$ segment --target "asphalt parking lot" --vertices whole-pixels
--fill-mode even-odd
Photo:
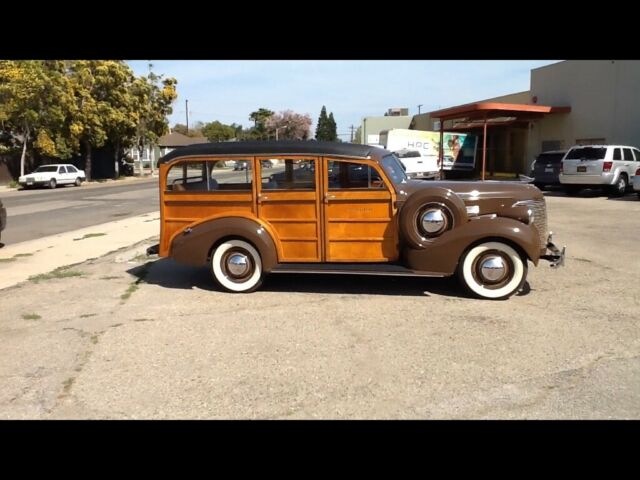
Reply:
[[[530,265],[528,286],[521,294],[503,302],[468,299],[454,281],[406,278],[333,276],[271,276],[261,290],[247,296],[217,292],[207,270],[180,266],[167,259],[148,261],[142,253],[156,238],[0,292],[0,418],[119,418],[332,419],[548,418],[579,419],[640,418],[640,256],[637,248],[640,230],[640,202],[634,194],[617,200],[589,193],[573,199],[552,191],[548,196],[549,224],[558,244],[567,246],[566,267],[554,271],[544,261],[536,268]]]

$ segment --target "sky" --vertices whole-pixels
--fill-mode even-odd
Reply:
[[[418,104],[422,113],[493,97],[528,90],[531,69],[557,62],[557,60],[445,61],[438,60],[380,61],[349,60],[331,61],[290,60],[286,61],[208,60],[136,60],[127,62],[137,75],[147,75],[150,61],[154,73],[177,78],[178,98],[173,106],[173,114],[169,117],[170,125],[186,122],[184,99],[188,100],[190,126],[199,121],[206,122],[217,120],[226,124],[234,123],[249,127],[254,123],[248,119],[250,113],[262,107],[275,111],[290,109],[298,113],[308,113],[313,121],[313,132],[323,104],[328,112],[333,112],[340,138],[348,141],[351,125],[358,127],[365,116],[381,116],[390,108],[400,107],[409,108],[409,115],[418,114]]]

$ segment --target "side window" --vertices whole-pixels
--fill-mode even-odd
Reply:
[[[67,172],[65,168],[66,167],[60,166],[62,167],[59,167],[58,173],[61,174],[66,174]]]
[[[65,167],[67,168],[67,172],[70,173],[75,173],[78,171],[74,168],[76,167],[70,166]]]
[[[636,149],[633,149],[633,151],[635,155],[635,161],[636,161],[640,162],[640,151]]]
[[[625,148],[623,149],[624,155],[624,160],[627,161],[634,161],[633,155],[631,149],[627,148]]]
[[[338,161],[328,161],[328,190],[351,189],[385,189],[384,183],[375,169],[369,165],[357,163]]]
[[[315,190],[316,186],[315,175],[315,160],[272,158],[274,159],[261,160],[262,190]]]
[[[613,160],[621,160],[622,158],[621,153],[621,149],[619,148],[615,148],[614,151],[613,156]]]
[[[241,160],[250,167],[238,170],[234,168],[238,161],[221,160],[192,162],[184,162],[171,166],[167,176],[167,191],[211,192],[216,191],[252,191],[252,172],[251,167],[252,159]]]

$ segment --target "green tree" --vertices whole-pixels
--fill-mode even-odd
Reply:
[[[328,140],[328,119],[326,111],[326,108],[323,104],[317,123],[315,135],[316,140]]]
[[[172,104],[177,97],[176,85],[178,80],[170,77],[165,79],[162,75],[156,75],[151,71],[147,77],[140,77],[134,81],[133,92],[137,99],[137,103],[140,114],[137,124],[134,143],[140,152],[140,158],[146,145],[152,145],[156,144],[160,136],[164,135],[168,130],[167,116],[172,113]]]
[[[0,124],[3,130],[10,133],[12,137],[19,140],[22,145],[22,151],[20,163],[20,174],[24,176],[27,151],[31,147],[46,155],[67,158],[71,153],[69,146],[61,134],[66,117],[67,104],[72,98],[72,93],[64,75],[64,63],[59,61],[0,61]]]
[[[265,127],[267,120],[273,116],[274,112],[268,109],[264,108],[259,108],[258,110],[251,113],[249,117],[250,120],[254,121],[254,125],[253,129],[249,129],[248,136],[253,139],[267,139],[267,133]]]
[[[338,140],[337,131],[337,127],[332,111],[329,115],[327,122],[327,140],[331,141],[335,141],[334,142]]]
[[[358,144],[362,143],[361,138],[362,133],[361,126],[358,126],[358,127],[355,132],[353,140],[353,143]]]
[[[218,121],[214,121],[204,125],[202,129],[202,134],[207,137],[210,141],[215,142],[223,141],[231,139],[235,137],[237,131],[235,125],[225,125]]]

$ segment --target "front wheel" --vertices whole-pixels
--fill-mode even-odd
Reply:
[[[80,187],[82,183],[82,181],[80,177],[78,177],[75,181],[74,183],[76,187]]]
[[[211,270],[214,278],[220,287],[227,291],[237,293],[249,293],[259,288],[262,282],[263,276],[261,257],[258,251],[250,244],[245,241],[237,239],[232,239],[224,242],[217,246],[211,258]]]
[[[498,300],[507,299],[521,289],[526,280],[527,272],[527,264],[515,249],[503,242],[487,242],[475,246],[464,254],[459,266],[458,275],[461,282],[471,293],[480,298]]]

